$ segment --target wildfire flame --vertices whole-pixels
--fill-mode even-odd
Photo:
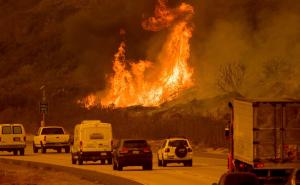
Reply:
[[[170,32],[158,58],[159,65],[154,66],[154,63],[145,60],[133,61],[127,60],[125,56],[126,47],[125,42],[121,42],[117,52],[114,56],[113,67],[114,74],[109,78],[109,89],[104,92],[104,96],[102,96],[101,100],[97,101],[99,95],[95,94],[91,94],[78,102],[82,104],[87,108],[90,108],[97,105],[106,106],[112,105],[116,107],[124,107],[136,105],[151,106],[158,106],[163,103],[171,100],[177,97],[181,91],[190,87],[193,85],[192,78],[193,70],[189,67],[188,62],[190,55],[190,50],[189,41],[192,36],[192,27],[189,23],[194,12],[192,6],[182,3],[179,7],[172,9],[167,8],[166,4],[167,0],[159,0],[154,13],[154,17],[150,17],[142,23],[142,27],[146,30],[153,31],[158,31],[164,28],[170,28]],[[150,77],[146,78],[146,72],[155,69],[156,73],[151,73]]]

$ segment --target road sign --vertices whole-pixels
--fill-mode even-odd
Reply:
[[[48,103],[46,102],[40,102],[40,113],[44,113],[44,114],[48,113]]]

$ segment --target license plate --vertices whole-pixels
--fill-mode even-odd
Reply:
[[[101,156],[106,156],[108,154],[104,153],[101,153]]]
[[[135,154],[139,154],[141,152],[139,151],[134,151],[131,153]]]
[[[18,137],[13,138],[14,141],[20,141],[20,138]]]

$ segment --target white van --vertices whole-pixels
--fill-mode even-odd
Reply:
[[[26,146],[26,135],[25,130],[22,124],[0,124],[0,151],[4,151],[13,152],[14,155],[17,155],[19,150],[20,155],[24,155],[24,151]]]
[[[72,160],[72,164],[76,164],[78,160],[78,165],[82,165],[84,161],[94,161],[100,160],[101,164],[105,164],[106,159],[109,165],[112,163],[112,129],[111,124],[107,123],[103,123],[99,120],[85,120],[75,126],[74,135],[74,139],[73,144],[71,150]]]

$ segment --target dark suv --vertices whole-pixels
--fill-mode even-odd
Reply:
[[[147,142],[146,140],[128,139],[121,139],[113,150],[113,169],[121,171],[126,166],[142,166],[144,171],[145,170],[152,170],[152,152],[150,146]]]

